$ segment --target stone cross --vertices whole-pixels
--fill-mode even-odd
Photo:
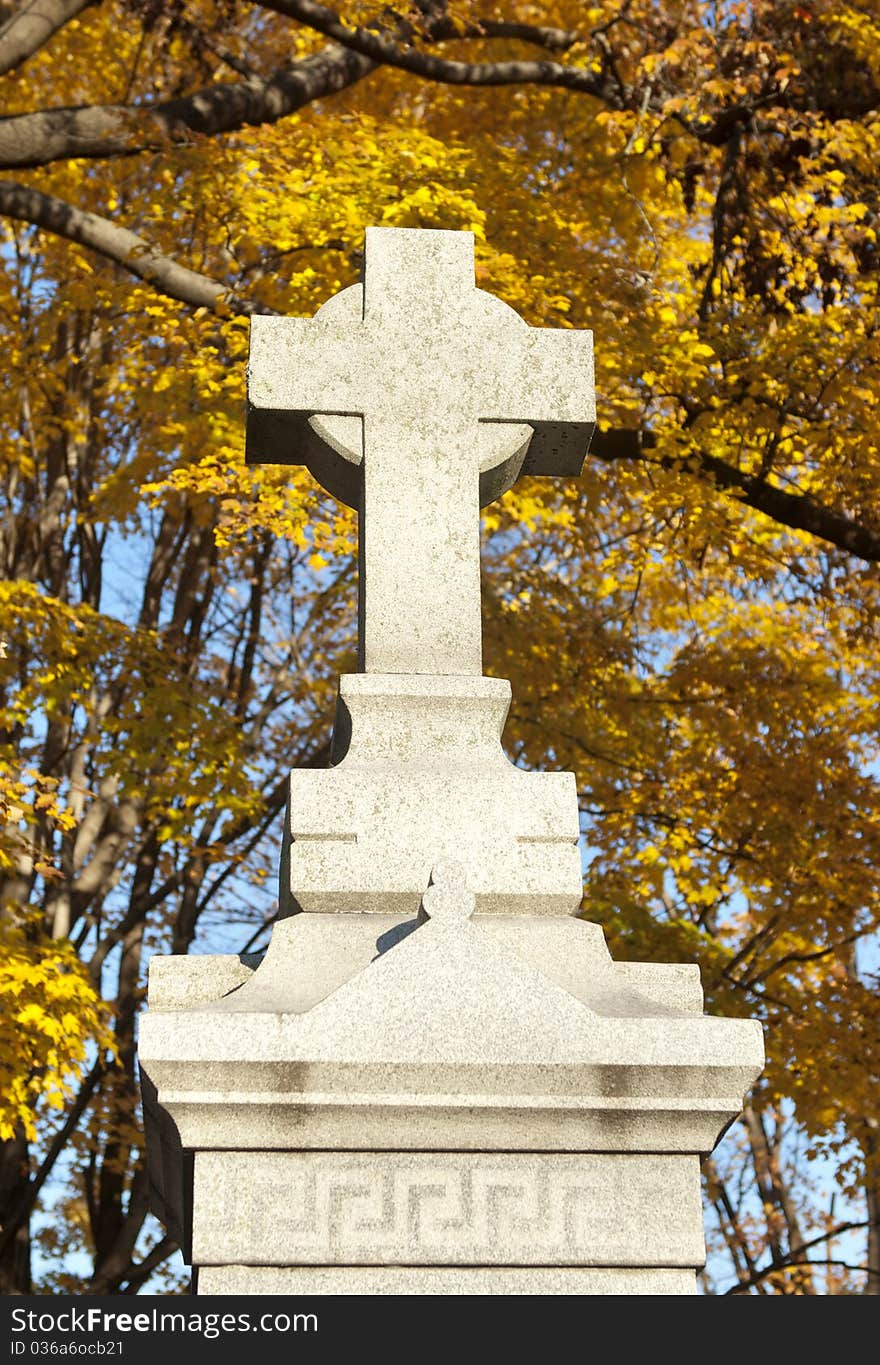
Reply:
[[[473,234],[465,232],[367,228],[363,284],[338,293],[311,319],[257,316],[252,319],[248,385],[248,462],[306,464],[324,488],[359,511],[360,669],[366,673],[481,674],[479,507],[511,488],[520,474],[579,475],[595,422],[591,332],[531,328],[502,301],[474,287]]]

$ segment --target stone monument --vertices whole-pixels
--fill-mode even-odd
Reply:
[[[368,228],[363,285],[341,291],[312,318],[254,317],[248,383],[248,460],[306,464],[320,484],[359,513],[359,672],[340,678],[329,769],[291,772],[282,857],[279,918],[265,957],[153,957],[139,1050],[154,1211],[180,1242],[200,1294],[692,1294],[704,1256],[699,1161],[735,1117],[764,1060],[758,1023],[704,1016],[697,966],[613,963],[599,926],[574,918],[582,899],[574,775],[524,772],[507,761],[500,740],[510,700],[509,683],[481,675],[479,507],[510,489],[521,474],[576,477],[595,422],[591,333],[530,328],[504,303],[475,287],[471,233]]]

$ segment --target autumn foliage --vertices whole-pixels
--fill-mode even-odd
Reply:
[[[880,1097],[878,727],[880,684],[880,343],[878,339],[880,8],[875,1],[542,3],[417,0],[394,7],[304,0],[46,0],[1,4],[0,305],[6,362],[0,371],[0,793],[4,814],[0,853],[0,1280],[7,1291],[116,1293],[179,1283],[174,1245],[149,1215],[136,1080],[136,1026],[151,952],[234,951],[266,945],[286,770],[327,763],[335,674],[354,665],[355,519],[296,467],[244,467],[243,417],[248,318],[255,310],[307,315],[357,276],[366,224],[468,229],[475,234],[478,281],[536,325],[594,329],[600,426],[581,481],[521,483],[483,518],[486,671],[512,679],[515,703],[504,741],[517,763],[577,772],[586,869],[584,915],[601,921],[618,958],[699,961],[710,1009],[762,1019],[770,1060],[741,1121],[705,1167],[710,1293],[880,1293]]]

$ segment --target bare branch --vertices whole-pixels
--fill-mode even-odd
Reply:
[[[56,32],[85,9],[97,4],[101,0],[26,0],[0,27],[0,74],[4,74],[19,65],[41,48]]]
[[[819,504],[806,494],[788,492],[758,476],[751,475],[706,452],[695,452],[688,460],[699,460],[699,472],[719,488],[738,491],[740,501],[783,525],[809,533],[867,562],[880,562],[880,532]],[[669,470],[681,465],[680,459],[660,454],[650,433],[643,434],[634,429],[614,429],[596,433],[591,448],[591,454],[607,462],[618,460],[645,461]]]
[[[620,107],[619,90],[603,66],[599,70],[547,61],[512,61],[477,63],[446,60],[404,45],[374,30],[345,24],[334,11],[314,0],[270,0],[266,7],[294,19],[375,62],[399,68],[426,79],[447,84],[488,86],[524,83],[553,86],[595,95],[616,107]],[[522,32],[513,33],[510,25],[504,25],[505,32],[490,35],[487,26],[481,25],[456,36],[525,36]],[[551,31],[543,30],[545,37]]]
[[[250,314],[256,310],[252,302],[235,299],[223,285],[178,263],[154,248],[145,239],[99,215],[77,208],[57,198],[9,180],[0,182],[0,212],[16,219],[28,222],[98,252],[139,278],[153,285],[160,293],[195,307],[217,308],[220,304],[233,313]]]
[[[171,1237],[166,1235],[159,1240],[140,1263],[131,1262],[131,1273],[125,1273],[121,1278],[121,1283],[125,1283],[125,1288],[119,1291],[123,1294],[137,1294],[140,1288],[156,1268],[171,1256],[178,1248],[178,1244]]]
[[[708,1156],[702,1165],[707,1182],[708,1197],[715,1207],[722,1233],[740,1284],[750,1284],[757,1270],[749,1248],[747,1237],[743,1231],[737,1211],[713,1159]]]
[[[0,119],[0,167],[32,168],[60,160],[125,156],[235,131],[241,128],[278,122],[311,102],[357,82],[374,69],[374,62],[344,46],[330,45],[317,54],[283,68],[269,78],[214,84],[175,100],[135,106],[109,105],[55,108]]]
[[[41,1189],[51,1173],[67,1142],[83,1115],[97,1084],[108,1068],[104,1056],[99,1056],[82,1082],[77,1095],[60,1127],[53,1136],[37,1171],[23,1186],[13,1215],[9,1216],[0,1236],[0,1252],[14,1239],[19,1227],[29,1218]]]
[[[868,1225],[867,1221],[841,1223],[800,1246],[786,1258],[782,1264],[770,1264],[726,1291],[727,1295],[734,1295],[746,1292],[770,1276],[801,1265],[830,1264],[842,1265],[849,1269],[865,1271],[869,1276],[872,1272],[865,1266],[853,1266],[845,1262],[833,1260],[814,1262],[804,1254],[808,1251],[846,1232],[864,1229]]]

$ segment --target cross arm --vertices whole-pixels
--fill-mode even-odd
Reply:
[[[482,420],[489,422],[522,422],[532,426],[534,433],[522,469],[522,473],[566,477],[579,476],[596,423],[592,332],[569,330],[554,331],[529,328],[499,360],[497,375]]]
[[[331,319],[258,316],[251,319],[251,336],[247,383],[250,408],[294,413],[322,413],[363,414],[376,380],[369,373],[369,364],[350,328]]]

